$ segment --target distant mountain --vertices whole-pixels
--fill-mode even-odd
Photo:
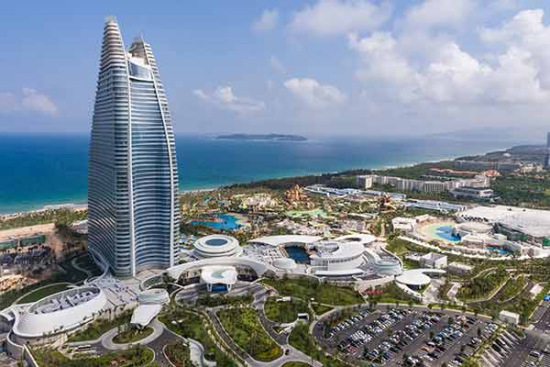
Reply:
[[[252,141],[293,141],[291,142],[307,141],[308,139],[304,136],[289,134],[245,134],[241,133],[237,134],[219,135],[215,139],[224,140]]]

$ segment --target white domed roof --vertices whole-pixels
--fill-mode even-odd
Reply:
[[[278,258],[273,261],[273,265],[278,268],[288,270],[296,269],[297,265],[294,259],[288,258]]]

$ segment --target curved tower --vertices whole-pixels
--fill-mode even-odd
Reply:
[[[113,17],[107,19],[104,30],[99,74],[93,118],[89,159],[89,190],[88,197],[89,219],[89,250],[97,257],[108,264],[115,275],[123,277],[134,276],[142,270],[153,268],[166,268],[177,263],[177,243],[179,231],[178,178],[174,136],[166,97],[152,49],[141,37],[137,38],[126,52],[117,22]]]

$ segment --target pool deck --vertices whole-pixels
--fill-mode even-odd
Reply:
[[[442,237],[437,234],[437,230],[441,227],[450,226],[452,227],[456,225],[456,223],[452,221],[442,221],[428,224],[421,227],[417,229],[420,234],[430,239],[430,240],[434,240],[442,242],[449,244],[457,244],[461,241],[453,241]]]

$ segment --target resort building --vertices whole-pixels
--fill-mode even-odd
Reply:
[[[492,189],[482,188],[464,187],[460,187],[462,188],[457,188],[451,191],[451,193],[454,197],[461,198],[471,198],[479,200],[491,199],[494,195],[494,191]]]
[[[89,190],[88,197],[89,219],[89,250],[97,260],[108,265],[116,276],[131,277],[143,270],[153,268],[167,268],[177,263],[178,252],[176,247],[179,233],[178,176],[174,136],[166,95],[150,45],[139,36],[126,50],[117,21],[111,17],[105,24],[92,127],[89,157]]]
[[[11,331],[8,336],[8,351],[15,355],[21,353],[22,345],[60,345],[67,340],[68,335],[83,327],[98,317],[101,312],[108,304],[108,300],[103,290],[92,286],[85,286],[54,294],[30,305],[15,305],[0,312],[0,323],[10,325]]]
[[[369,176],[358,176],[356,179],[358,185],[362,188],[369,183],[382,186],[387,185],[394,187],[400,191],[416,191],[429,193],[430,192],[439,192],[450,191],[462,187],[469,187],[484,188],[490,186],[490,179],[483,175],[478,175],[473,178],[449,179],[439,181],[429,180],[406,179],[398,177],[371,175]]]
[[[442,254],[431,252],[420,257],[419,262],[422,267],[429,268],[441,269],[447,267],[447,256]]]
[[[461,160],[455,160],[453,163],[455,168],[459,169],[474,170],[496,170],[500,172],[512,172],[521,168],[521,164],[514,162],[507,162],[485,161]]]
[[[508,240],[525,242],[544,247],[550,246],[550,211],[521,208],[520,207],[500,206],[489,207],[487,206],[480,206],[462,212],[458,214],[458,219],[464,221],[476,221],[493,225],[496,232],[506,236]]]

